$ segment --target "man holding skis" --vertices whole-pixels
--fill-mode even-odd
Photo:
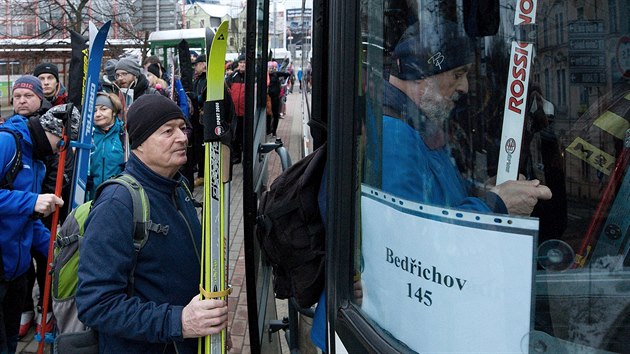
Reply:
[[[195,338],[218,333],[227,326],[227,304],[221,300],[199,300],[201,228],[193,202],[183,185],[183,178],[178,171],[187,161],[186,150],[187,145],[186,124],[181,110],[174,102],[161,95],[146,95],[139,98],[129,110],[127,127],[132,151],[124,172],[135,178],[144,188],[148,197],[152,230],[140,252],[136,253],[133,242],[132,197],[124,186],[114,185],[106,186],[95,202],[87,220],[78,271],[79,280],[76,298],[79,320],[99,333],[100,353],[197,353],[197,342]]]
[[[58,116],[65,112],[65,106],[59,106],[57,110],[52,110],[43,115],[36,115],[29,118],[19,115],[12,116],[2,126],[6,131],[0,131],[0,178],[3,186],[0,190],[0,253],[2,262],[0,288],[0,317],[3,321],[0,325],[0,352],[15,352],[17,345],[21,311],[25,300],[30,298],[27,293],[27,272],[31,262],[31,249],[47,258],[50,233],[39,218],[54,213],[56,207],[64,204],[63,200],[52,194],[41,194],[41,188],[45,170],[43,159],[56,153],[61,139],[64,123]],[[23,76],[14,83],[14,101],[17,105],[15,111],[23,111],[24,103],[32,99],[31,94],[43,99],[43,94],[38,79],[32,76]],[[10,186],[4,184],[9,175],[18,152],[21,152],[21,165]],[[71,128],[73,135],[78,132],[79,116],[78,112],[71,117]],[[18,136],[17,145],[13,132]]]
[[[417,23],[407,29],[393,51],[391,68],[387,79],[384,83],[384,91],[382,129],[382,190],[410,200],[466,210],[501,213],[515,215],[529,215],[538,201],[551,198],[551,191],[537,180],[509,181],[495,186],[491,180],[484,194],[473,196],[453,161],[451,154],[452,145],[449,141],[448,123],[455,110],[458,101],[468,93],[469,86],[467,76],[472,60],[468,39],[457,35],[456,28],[448,23],[428,29]],[[448,39],[427,44],[422,35]]]

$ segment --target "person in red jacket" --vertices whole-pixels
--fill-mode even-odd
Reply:
[[[245,107],[245,73],[246,63],[244,55],[238,57],[238,66],[234,71],[227,79],[227,84],[235,107],[236,123],[236,129],[233,141],[232,162],[234,164],[240,163],[242,158],[243,130]]]

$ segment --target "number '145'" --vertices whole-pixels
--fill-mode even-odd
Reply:
[[[413,298],[417,299],[417,301],[423,304],[428,307],[432,305],[432,297],[431,299],[432,292],[427,290],[423,291],[421,287],[416,289],[412,288],[412,284],[411,283],[407,283],[408,289],[408,297],[413,299]]]

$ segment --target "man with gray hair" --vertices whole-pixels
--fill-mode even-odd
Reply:
[[[132,177],[143,187],[148,198],[151,229],[143,247],[136,253],[133,242],[133,200],[125,186],[107,185],[94,203],[86,223],[78,269],[78,283],[76,301],[79,319],[87,326],[98,331],[100,353],[197,353],[197,338],[221,332],[227,325],[227,304],[221,300],[199,300],[201,227],[190,193],[186,191],[184,178],[178,171],[187,161],[186,149],[188,142],[185,119],[181,110],[173,101],[161,95],[146,95],[139,98],[129,110],[127,130],[132,151],[123,173]]]
[[[472,65],[472,49],[470,39],[460,34],[454,26],[446,21],[438,26],[421,28],[419,23],[412,24],[403,34],[394,49],[391,58],[391,67],[384,83],[382,131],[382,190],[413,201],[467,210],[523,215],[530,215],[538,200],[551,199],[551,191],[537,180],[509,181],[496,186],[490,181],[488,189],[483,195],[471,196],[468,187],[453,162],[450,148],[447,124],[459,100],[467,95],[469,88],[467,75]]]

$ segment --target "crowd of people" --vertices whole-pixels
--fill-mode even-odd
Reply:
[[[112,58],[103,62],[103,70],[95,102],[93,136],[86,196],[91,200],[103,182],[122,173],[134,176],[148,193],[151,223],[170,226],[169,239],[174,245],[164,245],[159,237],[149,238],[144,251],[133,257],[132,234],[128,235],[129,249],[121,253],[113,249],[105,250],[98,242],[124,247],[125,227],[133,223],[124,221],[132,207],[130,195],[112,185],[103,189],[85,226],[85,243],[80,250],[90,257],[82,256],[79,264],[80,278],[77,299],[80,320],[98,332],[101,352],[119,352],[134,347],[169,352],[194,352],[198,343],[194,338],[219,332],[227,326],[227,304],[219,300],[198,301],[199,256],[201,229],[193,201],[188,195],[200,183],[192,177],[197,170],[203,182],[203,106],[206,88],[205,57],[199,56],[194,61],[193,92],[184,92],[178,76],[166,70],[156,57],[148,57],[142,64],[133,57]],[[72,140],[77,137],[81,113],[69,101],[68,92],[60,79],[58,66],[53,63],[42,63],[14,82],[11,90],[13,115],[0,119],[0,235],[1,262],[0,273],[0,353],[15,353],[19,339],[27,334],[32,327],[37,327],[36,340],[53,341],[54,313],[41,319],[52,215],[58,207],[66,208],[59,213],[61,224],[66,216],[73,169],[73,149],[68,149],[61,198],[55,195],[60,143],[66,123],[63,117],[71,116]],[[244,109],[244,58],[241,59],[226,91],[226,106],[236,108],[237,119],[232,122],[234,156],[231,162],[240,163]],[[118,272],[123,282],[111,288],[102,287]],[[133,315],[143,319],[134,328],[122,326]],[[159,274],[161,285],[150,278],[155,266],[163,270]],[[126,290],[129,276],[136,278],[131,296]],[[36,282],[40,295],[35,303],[31,296]],[[39,337],[43,325],[46,338]],[[180,256],[175,257],[174,249],[180,249]],[[172,277],[166,276],[168,268],[173,271]],[[152,323],[149,329],[145,322],[150,318]],[[121,229],[110,228],[113,224],[120,225]],[[160,334],[152,328],[164,328]],[[234,103],[230,91],[236,92]],[[169,292],[175,283],[177,291]],[[185,266],[182,259],[190,260]],[[107,266],[98,266],[101,261]]]
[[[215,333],[227,325],[226,304],[219,300],[190,301],[197,293],[198,253],[201,233],[194,205],[184,192],[203,185],[204,160],[203,107],[206,97],[206,57],[200,55],[191,57],[193,75],[189,93],[184,90],[180,76],[166,69],[157,57],[149,56],[142,63],[132,56],[104,60],[95,102],[93,136],[86,193],[88,201],[94,199],[99,186],[108,179],[124,173],[135,177],[149,193],[151,221],[174,226],[170,228],[172,237],[187,241],[181,257],[172,257],[172,249],[150,239],[151,254],[139,254],[136,265],[130,248],[105,250],[103,244],[126,248],[126,243],[107,240],[127,232],[125,222],[111,222],[130,219],[131,200],[124,190],[108,186],[102,190],[85,227],[85,241],[82,251],[90,257],[82,257],[79,266],[81,277],[77,299],[80,319],[99,332],[100,346],[106,352],[135,346],[146,348],[149,342],[155,350],[186,352],[194,347],[193,342],[185,339]],[[18,340],[35,327],[37,340],[54,341],[54,315],[49,310],[47,318],[42,318],[43,298],[52,215],[60,207],[59,224],[69,212],[69,200],[74,164],[74,149],[67,149],[61,197],[55,195],[60,146],[65,123],[64,114],[72,119],[73,139],[77,137],[80,118],[79,108],[71,104],[67,89],[62,82],[57,64],[44,61],[15,81],[11,90],[13,115],[0,118],[0,221],[1,226],[0,309],[0,352],[15,352]],[[243,54],[236,59],[225,63],[225,105],[231,132],[231,163],[240,164],[243,157],[243,127],[245,120],[245,58]],[[285,113],[286,96],[294,90],[295,74],[290,62],[286,60],[279,65],[274,61],[269,61],[267,132],[275,138],[279,121]],[[181,282],[181,290],[169,295],[150,278],[150,268],[173,269],[172,281]],[[165,329],[162,333],[149,332],[137,326],[125,326],[130,315],[152,321],[155,326]],[[135,273],[134,294],[130,299],[125,283],[130,271]],[[111,281],[113,273],[119,275],[121,282],[111,289],[102,287],[102,283]],[[14,164],[20,162],[15,179],[6,183]],[[156,251],[169,253],[171,257],[156,257]],[[38,297],[33,302],[31,296],[36,285]],[[303,74],[300,67],[298,74],[301,91]],[[190,264],[183,266],[180,261],[190,259]],[[167,198],[173,193],[182,199]],[[121,229],[111,229],[112,224],[120,225]]]

